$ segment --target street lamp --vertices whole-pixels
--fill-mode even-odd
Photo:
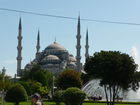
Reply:
[[[0,93],[2,100],[2,105],[4,105],[4,100],[6,93],[4,90],[4,88]]]
[[[52,87],[52,95],[54,95],[54,84],[55,76],[53,76]]]

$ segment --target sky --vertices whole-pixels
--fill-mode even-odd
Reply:
[[[23,37],[22,44],[23,48],[22,53],[23,60],[22,61],[22,69],[28,63],[35,58],[36,48],[36,43],[38,28],[40,31],[41,47],[41,51],[49,45],[54,42],[56,36],[56,41],[67,49],[71,54],[76,55],[76,42],[77,20],[40,16],[28,14],[12,12],[0,10],[0,70],[4,67],[7,69],[6,74],[13,76],[16,72],[16,68],[17,64],[16,60],[17,54],[17,40],[19,19],[21,16],[22,22],[22,33]],[[134,23],[140,23],[140,0],[0,0],[0,8],[5,8],[12,9],[21,10],[40,13],[45,14],[55,15],[78,18],[79,13],[81,18],[112,21]],[[86,31],[88,27],[89,33],[89,46],[90,44],[89,53],[91,56],[93,53],[98,52],[102,50],[120,51],[134,57],[137,64],[140,64],[139,54],[140,44],[140,25],[116,24],[110,23],[106,23],[91,21],[81,21],[81,44],[82,48],[81,49],[82,60],[83,64],[85,60],[84,54],[85,56],[85,41]]]

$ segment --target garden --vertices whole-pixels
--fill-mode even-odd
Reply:
[[[129,105],[140,104],[139,102],[116,102],[115,99],[118,94],[116,93],[122,89],[124,90],[131,89],[135,91],[139,88],[139,83],[138,85],[140,73],[136,72],[137,65],[135,64],[133,59],[129,55],[115,51],[103,51],[96,53],[87,59],[84,67],[86,74],[72,70],[67,69],[60,73],[59,77],[54,77],[54,75],[48,71],[43,69],[39,65],[35,65],[29,70],[24,70],[22,73],[21,78],[17,79],[16,77],[12,78],[6,75],[5,70],[2,70],[2,72],[0,72],[0,91],[4,93],[1,95],[4,100],[5,105],[31,105],[31,98],[32,94],[37,93],[41,95],[44,105]],[[81,89],[84,84],[88,81],[95,78],[99,78],[101,81],[100,80],[100,85],[104,87],[105,94],[106,96],[106,101],[89,100],[85,101],[86,98],[87,100],[87,94],[83,91]],[[3,103],[1,99],[0,103]]]

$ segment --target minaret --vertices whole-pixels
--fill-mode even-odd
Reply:
[[[80,42],[81,37],[80,32],[80,15],[78,18],[77,32],[77,37],[76,35],[77,40],[77,44],[76,47],[77,53],[76,57],[77,61],[77,71],[80,72],[81,72],[81,61],[80,63],[81,58],[80,51],[81,47]]]
[[[89,51],[87,50],[89,50],[88,37],[88,28],[86,34],[86,39],[85,52],[85,61],[89,56]]]
[[[18,35],[17,40],[18,38],[18,44],[17,49],[18,53],[17,58],[17,76],[20,76],[21,74],[21,67],[22,55],[21,57],[22,53],[22,31],[21,18],[20,18],[19,22]]]
[[[37,43],[36,48],[37,52],[36,50],[36,57],[38,53],[39,53],[40,47],[40,34],[38,29]]]

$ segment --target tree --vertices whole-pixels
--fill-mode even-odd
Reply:
[[[84,100],[86,96],[86,94],[78,88],[72,87],[67,89],[66,89],[64,93],[63,94],[64,101],[66,104],[67,105],[80,105]]]
[[[135,74],[137,67],[137,66],[134,61],[132,57],[131,57],[127,54],[122,53],[117,51],[101,51],[96,53],[88,59],[87,60],[85,64],[85,69],[86,73],[92,77],[97,78],[98,78],[102,81],[100,81],[100,85],[104,87],[104,89],[106,96],[107,102],[109,101],[111,102],[106,104],[114,105],[115,98],[117,97],[119,92],[121,89],[126,90],[129,88],[134,89],[132,90],[137,90],[139,87],[137,79],[135,78]],[[109,89],[109,92],[106,91]],[[108,95],[109,94],[111,95]],[[111,97],[108,97],[109,96]]]
[[[46,70],[39,70],[41,71],[36,71],[33,75],[33,80],[36,81],[40,82],[43,86],[47,86],[50,90],[52,87],[53,76],[52,73]]]
[[[82,81],[80,77],[80,73],[74,70],[66,70],[62,72],[59,76],[56,82],[57,87],[63,90],[64,90],[70,87],[74,87],[81,88],[82,84]]]
[[[11,78],[10,76],[6,75],[6,71],[5,66],[2,70],[1,72],[0,70],[0,89],[2,101],[2,105],[4,104],[4,99],[6,91],[10,88],[11,88],[12,85]]]
[[[45,74],[46,72],[42,70],[38,71],[37,70],[34,74],[33,72],[33,76],[32,79],[39,82],[44,86],[47,86],[47,76]]]
[[[4,68],[3,67],[2,72],[0,70],[0,91],[5,90],[6,91],[7,90],[12,86],[11,77],[5,74],[6,73],[6,69]]]
[[[140,72],[137,71],[135,74],[135,75],[139,82],[140,82]]]
[[[88,74],[84,73],[81,73],[81,78],[83,82],[83,84],[86,84],[91,78]]]
[[[20,105],[18,104],[22,101],[27,101],[27,95],[26,91],[22,85],[18,84],[15,85],[8,90],[6,94],[5,100],[8,102],[14,102],[15,104],[16,105]]]
[[[30,96],[35,93],[39,93],[41,96],[45,96],[44,95],[48,94],[48,88],[47,87],[42,85],[40,82],[34,81],[27,81],[29,82],[20,81],[19,83],[24,87],[27,92],[28,96]]]
[[[49,90],[52,89],[53,81],[53,74],[50,72],[46,70],[46,74],[45,72],[46,76],[47,86]]]
[[[5,81],[1,80],[0,81],[0,90],[1,92],[4,88],[5,91],[9,89],[13,84],[10,80],[3,80]]]
[[[46,70],[41,68],[42,67],[38,65],[34,65],[31,69],[32,70],[24,70],[22,73],[22,75],[21,80],[24,81],[31,80],[39,82],[44,86],[47,86],[49,90],[50,88],[51,90],[52,86],[53,74],[50,72]]]
[[[26,69],[22,71],[21,80],[25,80],[24,81],[28,80],[32,80],[35,72],[43,70],[40,65],[33,65],[33,66],[30,70],[26,70]]]

